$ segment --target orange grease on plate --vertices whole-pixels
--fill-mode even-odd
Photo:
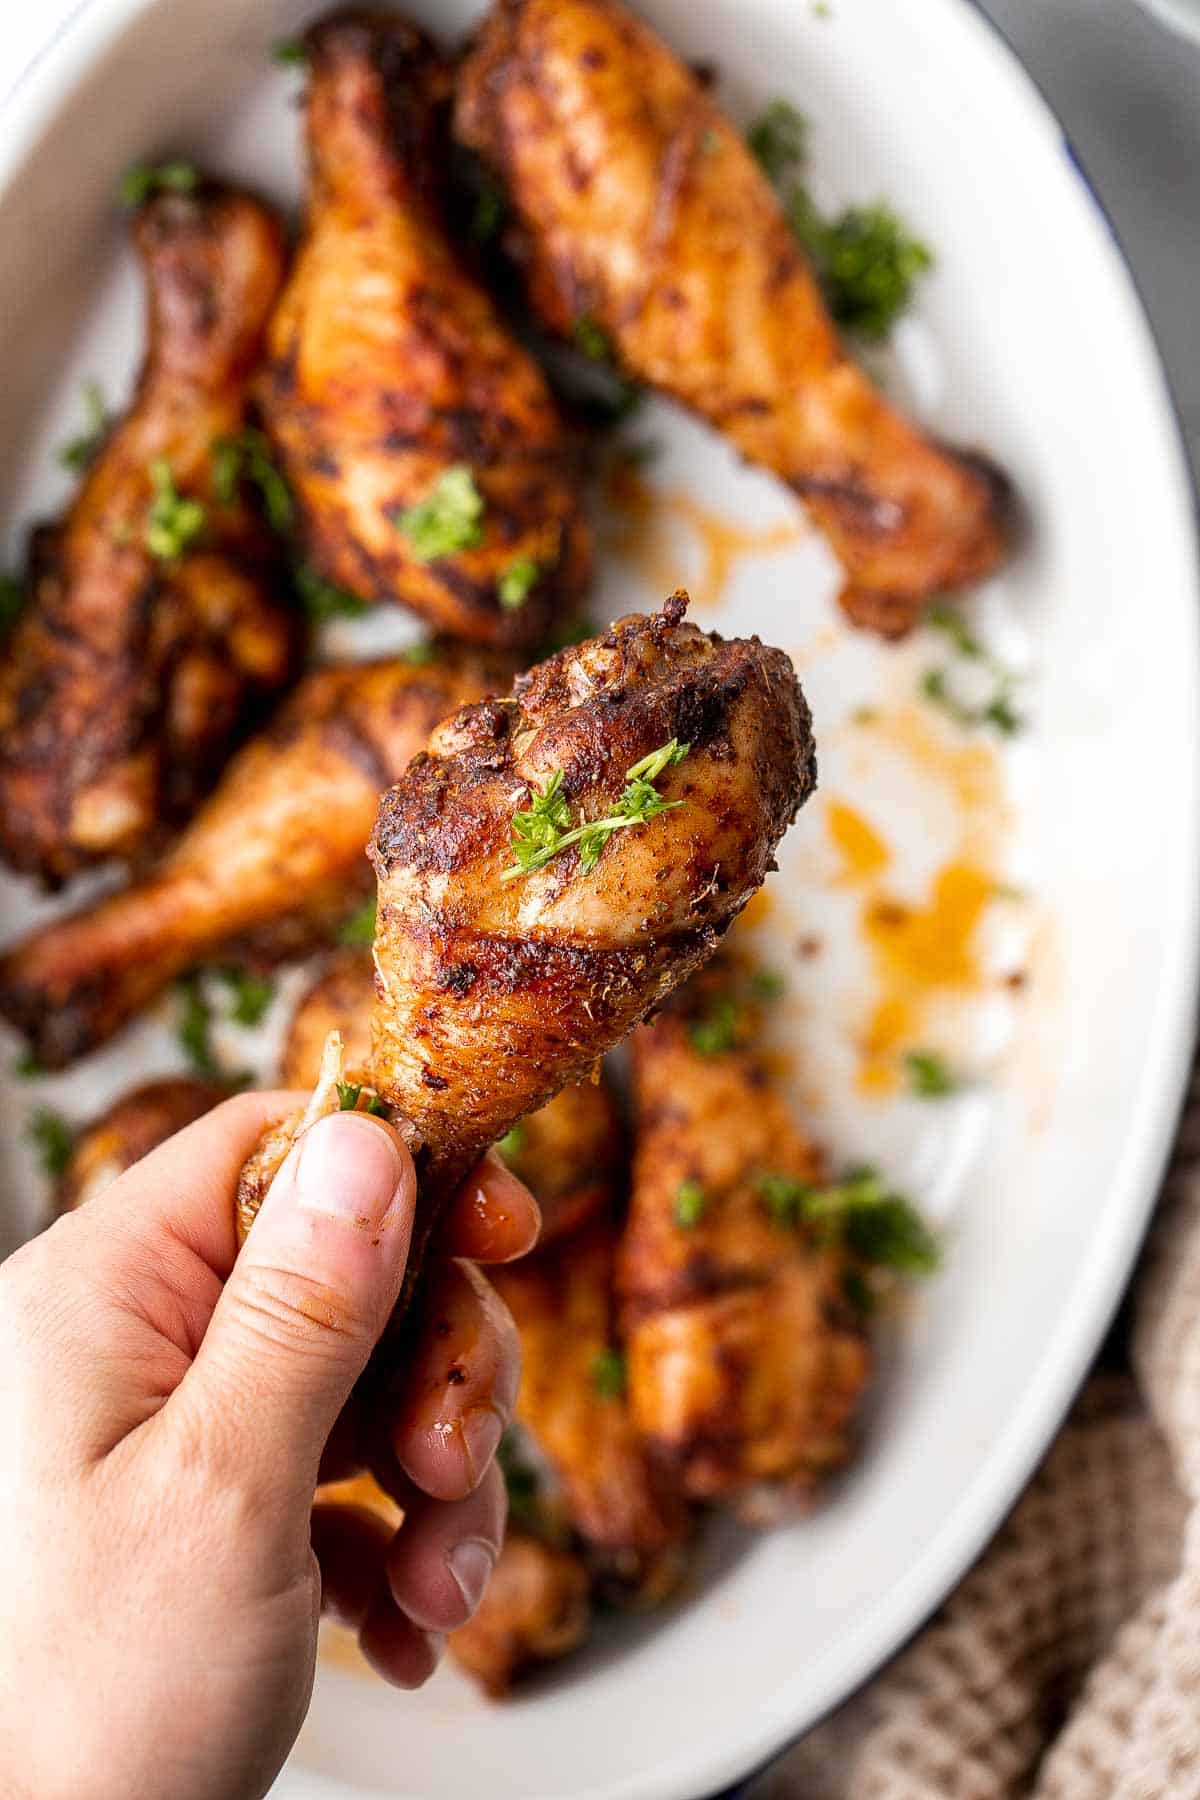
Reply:
[[[951,802],[957,827],[957,847],[934,874],[926,899],[914,904],[890,892],[884,877],[892,862],[892,851],[875,826],[845,800],[831,797],[825,809],[826,828],[837,859],[836,883],[863,890],[859,929],[871,959],[875,989],[859,1046],[858,1087],[866,1094],[883,1095],[896,1089],[903,1051],[920,1045],[929,1004],[948,994],[964,994],[979,990],[984,980],[975,939],[978,926],[999,885],[994,866],[1006,814],[999,760],[991,747],[977,741],[949,742],[913,708],[903,708],[872,721],[871,730],[907,760],[921,776],[936,783]]]
[[[610,548],[633,565],[651,589],[668,591],[679,584],[679,558],[676,527],[683,526],[696,537],[700,556],[700,569],[687,583],[694,603],[701,606],[719,604],[737,564],[744,557],[786,549],[804,537],[804,525],[790,522],[755,528],[746,528],[706,508],[684,490],[659,490],[649,485],[631,463],[616,462],[605,479],[605,496],[619,519],[610,537]]]

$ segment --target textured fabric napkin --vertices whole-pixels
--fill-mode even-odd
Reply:
[[[1032,1483],[987,1552],[922,1634],[868,1686],[750,1786],[748,1800],[1054,1800],[1196,1800],[1200,1795],[1200,1074],[1195,1074],[1171,1171],[1132,1295],[1130,1371],[1094,1375]]]

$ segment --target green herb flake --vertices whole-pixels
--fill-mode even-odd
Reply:
[[[515,861],[500,873],[504,882],[539,870],[568,847],[578,844],[581,871],[586,875],[593,871],[607,842],[617,831],[648,822],[662,813],[683,804],[683,800],[667,801],[653,785],[668,767],[684,760],[691,746],[673,738],[626,770],[626,785],[612,812],[604,817],[572,827],[569,803],[563,791],[563,771],[554,771],[543,789],[535,793],[528,808],[520,810],[513,817],[511,847]]]
[[[918,279],[934,265],[931,249],[909,232],[892,209],[882,202],[847,209],[831,220],[822,219],[808,191],[799,182],[786,195],[785,206],[794,232],[811,259],[831,313],[837,324],[869,341],[883,342],[898,319],[910,306]]]
[[[376,931],[377,898],[373,895],[343,921],[338,933],[338,943],[344,947],[369,947],[373,945]]]
[[[23,608],[25,600],[25,583],[19,576],[3,572],[0,576],[0,638],[6,636],[12,629]]]
[[[369,1115],[385,1119],[388,1115],[387,1104],[379,1094],[373,1094],[367,1101],[363,1110]]]
[[[997,674],[999,685],[990,699],[981,706],[968,705],[956,695],[951,684],[948,670],[942,667],[931,667],[923,672],[918,689],[925,700],[945,713],[952,721],[963,729],[991,726],[1006,736],[1016,735],[1026,723],[1013,707],[1009,690],[1010,677],[1002,673]]]
[[[200,178],[196,166],[181,160],[173,160],[157,165],[145,164],[135,165],[125,171],[118,184],[118,200],[122,206],[131,209],[142,206],[153,196],[163,193],[191,194],[199,187]]]
[[[803,163],[807,149],[808,121],[794,106],[782,99],[775,99],[751,124],[746,134],[747,145],[769,179],[775,184],[793,173]]]
[[[13,1066],[13,1073],[19,1079],[26,1080],[39,1078],[47,1073],[46,1068],[32,1051],[26,1050],[18,1057]]]
[[[524,1146],[526,1138],[526,1130],[522,1124],[518,1123],[512,1127],[498,1143],[496,1147],[506,1161],[517,1158],[520,1154]]]
[[[294,504],[290,489],[274,460],[269,442],[264,433],[254,428],[246,428],[238,436],[217,438],[212,445],[214,491],[223,505],[233,505],[243,480],[255,486],[261,495],[267,519],[273,530],[283,536],[290,531],[294,521]]]
[[[601,1398],[612,1400],[621,1398],[626,1390],[626,1367],[624,1355],[617,1348],[607,1347],[593,1357],[590,1371],[593,1387]]]
[[[861,1262],[913,1277],[931,1274],[940,1262],[939,1242],[908,1199],[890,1190],[876,1170],[867,1166],[849,1171],[840,1181],[825,1186],[807,1187],[789,1177],[768,1175],[759,1184],[764,1203],[779,1224],[810,1224],[822,1235],[833,1234]]]
[[[539,564],[529,556],[522,556],[513,560],[501,574],[497,586],[498,598],[503,609],[510,611],[519,610],[524,604],[539,579],[541,572]]]
[[[689,1041],[694,1049],[703,1056],[712,1057],[732,1050],[737,1043],[739,1026],[739,1010],[731,997],[722,997],[711,1006],[701,1018],[692,1022],[688,1030]]]
[[[414,666],[427,666],[435,664],[440,660],[440,651],[436,644],[428,640],[417,640],[405,647],[401,654],[403,660]]]
[[[102,390],[96,381],[87,381],[82,389],[86,420],[85,429],[62,446],[57,456],[62,466],[77,473],[85,472],[94,460],[112,424],[112,418],[107,409]]]
[[[71,1160],[75,1141],[75,1133],[71,1125],[58,1113],[47,1107],[38,1107],[29,1117],[26,1130],[37,1151],[43,1173],[48,1180],[57,1180],[64,1174]]]
[[[576,319],[573,329],[574,340],[578,349],[592,362],[612,363],[614,359],[612,342],[608,334],[592,315],[586,314]]]
[[[337,1091],[340,1111],[345,1111],[355,1110],[361,1093],[361,1084],[337,1082]]]
[[[367,610],[368,603],[359,596],[324,579],[310,564],[300,563],[293,569],[293,579],[297,593],[310,620],[318,626],[337,616],[358,617]]]
[[[212,1047],[213,1008],[205,992],[200,973],[194,972],[178,981],[177,987],[180,1009],[176,1027],[177,1040],[194,1072],[203,1079],[222,1080],[224,1075]]]
[[[270,55],[272,62],[281,67],[302,67],[307,65],[308,59],[307,47],[300,38],[283,38],[275,41],[271,46]]]
[[[529,1528],[538,1523],[540,1483],[536,1472],[523,1457],[516,1436],[510,1431],[503,1436],[497,1451],[497,1462],[504,1479],[508,1497],[509,1522]]]
[[[393,515],[397,528],[408,539],[418,560],[427,562],[461,551],[477,547],[483,540],[482,521],[486,506],[469,465],[457,464],[444,471],[424,500]]]
[[[782,1228],[794,1229],[802,1219],[804,1206],[815,1191],[812,1185],[801,1181],[795,1177],[771,1172],[761,1177],[758,1184],[760,1196],[773,1221]]]
[[[250,1028],[260,1025],[275,998],[276,986],[272,979],[235,968],[221,970],[221,977],[229,989],[232,1001],[230,1016],[235,1023]]]
[[[674,1205],[674,1218],[677,1225],[686,1230],[692,1230],[699,1224],[707,1208],[707,1196],[699,1181],[690,1178],[684,1180],[677,1189]]]
[[[177,489],[171,465],[166,457],[157,457],[149,464],[149,473],[154,496],[146,515],[143,542],[150,554],[160,561],[171,562],[178,560],[204,529],[206,519],[205,508],[198,500],[182,496]]]
[[[949,602],[942,600],[931,605],[926,614],[926,623],[946,636],[953,647],[962,655],[971,659],[981,659],[984,655],[983,645],[967,624],[960,609]]]
[[[787,983],[785,978],[779,971],[763,967],[754,971],[750,978],[750,987],[756,997],[768,1003],[779,1001],[787,991]]]
[[[910,1089],[916,1097],[924,1099],[938,1099],[947,1097],[957,1090],[960,1083],[943,1058],[934,1051],[916,1049],[905,1052],[904,1065]]]

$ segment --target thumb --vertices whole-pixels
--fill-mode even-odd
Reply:
[[[320,1118],[300,1137],[279,1169],[214,1311],[195,1361],[169,1405],[200,1410],[209,1444],[245,1476],[257,1469],[274,1485],[295,1483],[310,1500],[322,1449],[398,1298],[408,1255],[414,1211],[415,1175],[410,1154],[390,1127],[373,1116],[347,1111]]]

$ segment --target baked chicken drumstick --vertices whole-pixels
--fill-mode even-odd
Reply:
[[[164,827],[187,816],[219,771],[231,746],[290,674],[297,646],[295,614],[277,591],[270,536],[237,495],[221,495],[214,489],[214,444],[240,433],[266,322],[283,276],[283,240],[275,217],[249,196],[203,184],[193,193],[163,193],[141,207],[133,228],[148,295],[148,350],[131,408],[109,431],[63,521],[35,533],[26,605],[9,642],[0,674],[0,848],[11,865],[57,884],[93,861],[144,853]]]
[[[634,1160],[630,1209],[617,1263],[631,1412],[648,1448],[693,1500],[728,1502],[753,1523],[783,1517],[851,1453],[850,1427],[871,1366],[862,1319],[845,1297],[850,1261],[835,1242],[822,1246],[815,1232],[785,1215],[779,1201],[821,1182],[821,1157],[798,1129],[762,1051],[709,1030],[713,1020],[735,1017],[718,971],[710,970],[633,1039]]]
[[[145,880],[30,935],[0,959],[0,1012],[23,1032],[42,1066],[57,1069],[102,1043],[184,971],[267,925],[282,951],[290,948],[285,924],[316,914],[330,930],[368,871],[364,853],[381,791],[399,775],[441,717],[508,680],[509,670],[483,655],[446,646],[427,664],[401,658],[318,670],[300,683],[265,731],[237,754],[219,786],[169,854]]]
[[[272,327],[260,403],[296,499],[307,558],[323,576],[367,600],[399,599],[440,628],[475,641],[516,645],[537,642],[556,613],[572,614],[588,576],[591,540],[580,511],[580,472],[547,386],[535,363],[503,327],[489,299],[460,263],[447,238],[438,193],[445,158],[434,128],[448,91],[448,71],[424,35],[395,13],[351,10],[328,17],[307,32],[307,132],[311,179],[303,239]]]
[[[853,621],[895,636],[913,626],[930,594],[981,578],[998,562],[1005,548],[1004,485],[983,461],[937,445],[906,422],[846,355],[777,197],[737,133],[695,75],[656,35],[615,0],[496,0],[462,69],[455,129],[504,183],[518,222],[514,235],[535,309],[558,332],[603,332],[627,374],[676,398],[728,436],[745,457],[777,473],[795,489],[827,536],[846,573],[842,604]]]
[[[488,1146],[574,1081],[707,958],[771,867],[778,841],[815,782],[815,762],[808,711],[786,655],[754,640],[722,640],[683,622],[686,597],[676,595],[658,616],[630,616],[597,639],[558,653],[518,679],[511,696],[468,708],[435,730],[427,750],[382,801],[371,845],[379,896],[375,951],[378,982],[370,1082],[414,1147],[422,1192],[413,1268],[443,1203]],[[288,1147],[305,1122],[339,1105],[335,1057],[307,1113],[273,1133],[244,1171],[238,1211],[245,1229]]]

